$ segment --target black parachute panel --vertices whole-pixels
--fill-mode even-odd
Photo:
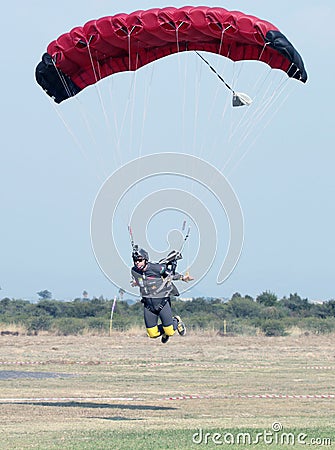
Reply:
[[[266,40],[269,44],[270,47],[276,50],[283,55],[283,56],[291,61],[292,65],[287,72],[288,76],[299,80],[303,82],[307,82],[307,73],[304,67],[303,61],[300,55],[286,37],[279,31],[272,30],[267,32],[266,36]]]
[[[53,98],[56,103],[60,103],[64,100],[74,96],[82,90],[66,75],[60,70],[56,68],[53,62],[51,57],[48,53],[44,53],[41,62],[37,65],[35,73],[36,80],[40,86],[44,89],[49,96]]]

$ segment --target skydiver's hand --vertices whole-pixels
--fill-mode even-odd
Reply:
[[[135,280],[131,280],[133,281],[130,281],[130,283],[132,287],[136,287],[137,285],[136,281]]]
[[[194,280],[194,279],[188,272],[182,277],[182,281],[187,282]]]

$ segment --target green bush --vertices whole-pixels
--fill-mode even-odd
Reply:
[[[58,334],[61,335],[67,336],[68,335],[75,335],[82,334],[83,330],[87,326],[85,321],[83,319],[73,318],[62,318],[55,320],[53,323],[53,327]]]
[[[109,320],[102,317],[91,317],[93,318],[89,318],[87,321],[88,328],[96,330],[108,330],[109,328]]]
[[[271,319],[263,322],[261,326],[262,331],[264,332],[265,336],[284,336],[287,334],[284,326],[282,322],[282,321]]]
[[[51,326],[52,322],[51,317],[45,314],[41,314],[43,315],[36,316],[32,318],[28,321],[27,327],[29,333],[33,332],[37,332],[43,330],[49,330]]]
[[[227,334],[229,335],[233,334],[234,335],[255,336],[257,332],[257,328],[249,323],[248,321],[244,320],[238,320],[234,319],[236,320],[227,320],[226,327]],[[223,324],[220,328],[220,334],[223,334],[224,329]]]
[[[248,299],[235,297],[224,306],[228,315],[235,318],[258,317],[260,313],[262,306],[252,300]]]
[[[180,315],[189,329],[213,330],[223,334],[223,321],[227,320],[227,334],[253,335],[261,329],[266,336],[280,336],[287,335],[286,331],[296,327],[317,334],[335,332],[335,300],[318,304],[313,304],[302,298],[297,294],[290,294],[289,298],[285,297],[278,301],[274,293],[266,291],[257,297],[256,302],[249,296],[242,297],[237,291],[229,302],[218,298],[213,299],[200,297],[187,302],[172,298],[172,306],[173,314]],[[2,324],[21,324],[31,333],[37,334],[40,330],[55,332],[62,335],[81,334],[85,328],[104,333],[108,332],[110,315],[114,300],[106,300],[101,297],[88,301],[78,299],[68,302],[46,299],[34,304],[25,300],[4,298],[0,302],[0,313]],[[138,301],[132,304],[122,301],[117,301],[113,317],[113,329],[126,332],[133,327],[143,326],[143,304]]]
[[[323,319],[321,318],[316,318],[310,317],[304,319],[300,321],[298,325],[300,328],[315,334],[325,334],[330,333],[335,331],[335,318],[331,317]]]
[[[273,293],[269,291],[265,291],[256,297],[256,302],[261,304],[267,307],[272,307],[276,305],[278,299],[276,295],[276,294]]]

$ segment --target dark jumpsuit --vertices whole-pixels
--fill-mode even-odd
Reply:
[[[167,269],[165,264],[148,262],[145,270],[141,270],[134,266],[131,271],[132,278],[136,284],[140,289],[140,291],[144,305],[144,320],[149,338],[156,338],[164,334],[172,336],[177,328],[177,320],[172,315],[170,295],[178,296],[179,292],[171,280],[180,280],[184,277],[179,273],[171,274]],[[158,317],[162,323],[158,325]]]

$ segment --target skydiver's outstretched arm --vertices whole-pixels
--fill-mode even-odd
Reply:
[[[161,274],[163,278],[170,276],[172,280],[176,281],[179,280],[186,282],[188,282],[194,280],[194,279],[187,271],[185,275],[184,275],[180,273],[176,272],[174,274],[170,274],[172,273],[166,269],[166,265],[164,271],[161,271]]]
[[[174,280],[180,280],[186,282],[188,282],[193,280],[195,279],[191,276],[190,276],[189,272],[186,272],[185,275],[179,273],[175,273],[175,275],[171,278]]]

